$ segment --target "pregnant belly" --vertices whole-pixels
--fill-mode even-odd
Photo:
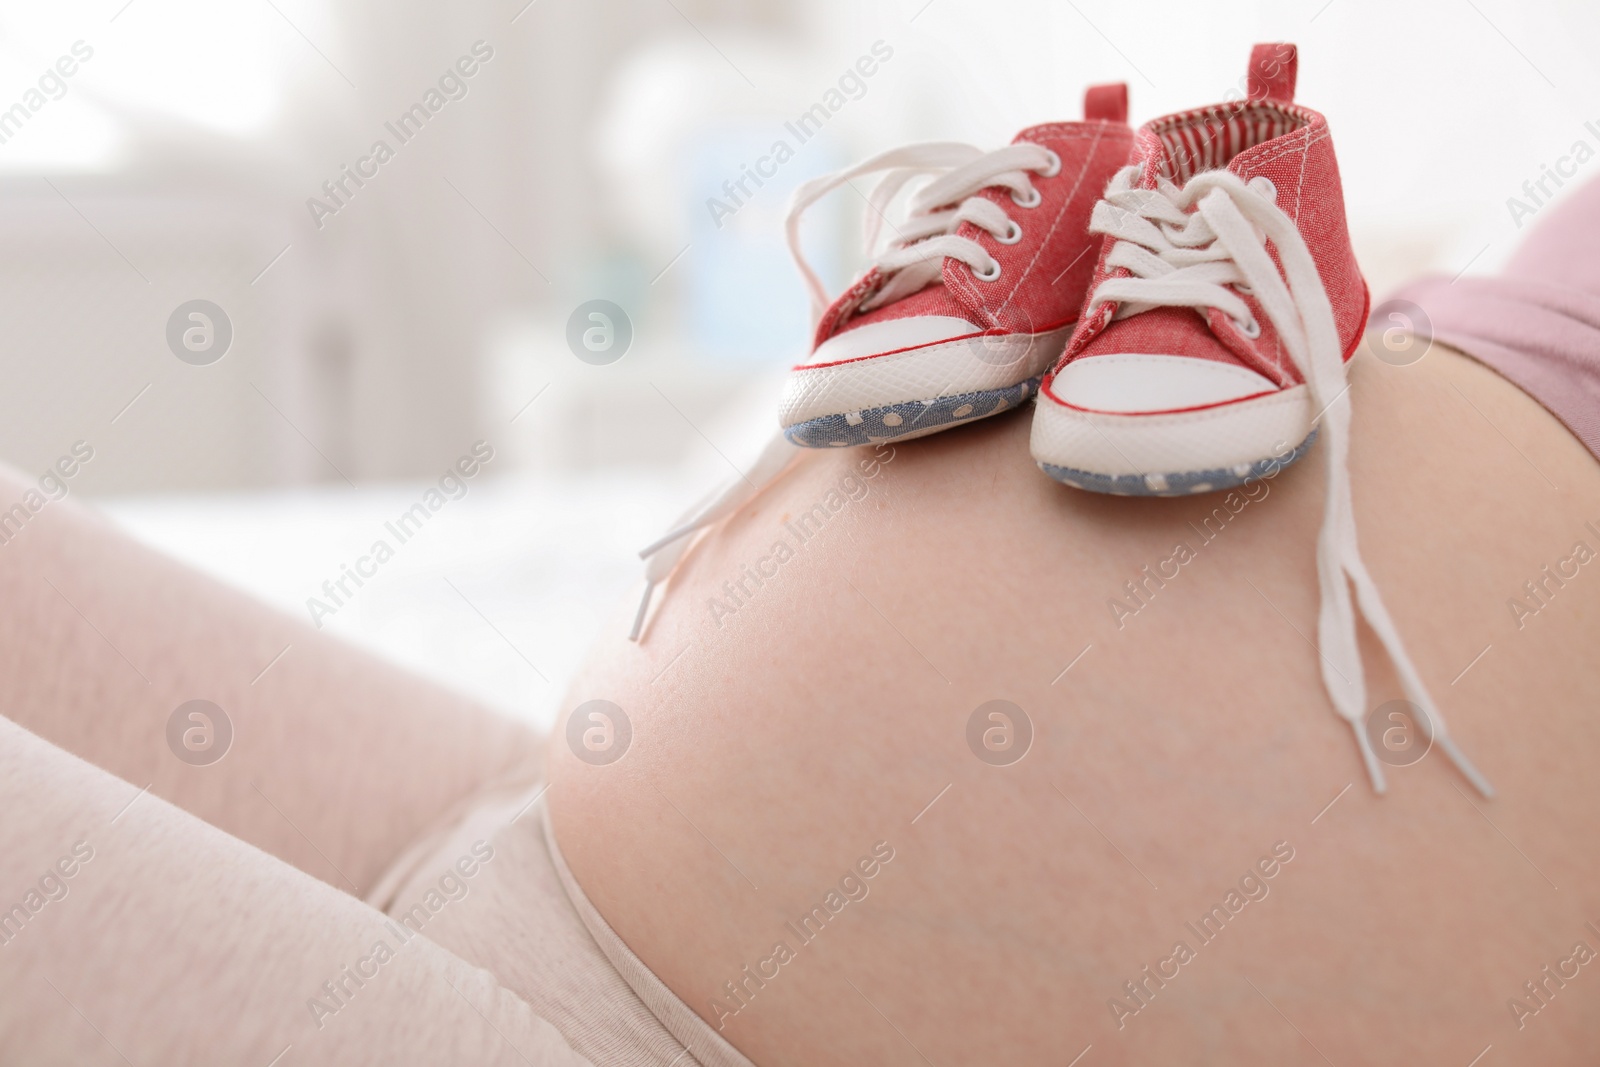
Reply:
[[[777,1065],[1120,1063],[1418,1063],[1517,1039],[1554,1064],[1600,1044],[1600,976],[1581,975],[1541,1008],[1522,985],[1584,943],[1600,952],[1600,870],[1590,851],[1572,848],[1600,814],[1594,776],[1553,770],[1600,753],[1593,714],[1600,676],[1589,655],[1600,615],[1600,580],[1562,592],[1571,607],[1535,641],[1510,641],[1503,598],[1522,583],[1527,544],[1564,544],[1600,488],[1593,461],[1504,382],[1441,354],[1436,369],[1373,387],[1358,374],[1355,480],[1368,561],[1430,686],[1444,692],[1453,732],[1502,790],[1486,804],[1434,755],[1392,767],[1390,795],[1371,792],[1348,731],[1324,697],[1315,648],[1314,536],[1321,517],[1321,465],[1308,461],[1240,500],[1133,501],[1066,492],[1039,477],[1026,458],[1026,418],[1004,418],[912,446],[816,455],[704,542],[684,565],[640,645],[627,643],[622,613],[574,689],[568,707],[606,700],[552,739],[550,801],[556,834],[580,884],[621,937],[674,992],[758,1065]],[[1456,385],[1495,411],[1546,471],[1579,494],[1555,509],[1502,445],[1429,405]],[[1373,706],[1401,695],[1379,654],[1366,650]],[[1540,730],[1521,730],[1505,708],[1540,707]],[[1486,642],[1495,647],[1460,686],[1449,681]],[[1514,996],[1540,1013],[1535,1027],[1507,1005]],[[1396,469],[1394,454],[1433,460]]]

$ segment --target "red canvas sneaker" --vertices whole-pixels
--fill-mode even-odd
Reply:
[[[1106,235],[1085,311],[1062,357],[1045,380],[1033,426],[1033,455],[1050,476],[1081,488],[1118,494],[1175,495],[1230,487],[1299,458],[1309,446],[1321,408],[1344,388],[1342,365],[1360,340],[1369,298],[1348,237],[1339,174],[1326,121],[1321,114],[1292,103],[1297,58],[1293,45],[1260,45],[1252,56],[1247,100],[1175,114],[1146,124],[1136,133],[1135,163],[1117,174],[1097,208],[1090,229]]]
[[[794,191],[786,227],[789,246],[809,289],[816,326],[813,354],[790,372],[780,414],[781,429],[751,469],[684,515],[664,535],[642,550],[647,580],[629,638],[641,638],[655,588],[667,580],[700,531],[720,521],[784,473],[801,447],[839,447],[913,438],[1015,408],[1033,395],[1044,371],[1069,336],[1094,268],[1099,239],[1087,232],[1090,215],[1107,179],[1126,162],[1132,145],[1125,83],[1090,87],[1085,95],[1085,120],[1030,127],[1005,148],[987,153],[971,146],[948,143],[913,145],[880,154],[850,169],[809,182]],[[934,176],[910,198],[909,217],[894,228],[895,238],[864,274],[832,303],[799,248],[799,220],[808,206],[853,178],[888,171],[870,196],[867,242],[870,251],[891,201],[915,178]]]
[[[1107,180],[1127,160],[1131,144],[1125,84],[1091,87],[1085,97],[1085,120],[1036,126],[1021,132],[1009,146],[987,153],[971,146],[945,143],[914,145],[888,151],[847,170],[807,182],[793,195],[787,229],[792,252],[810,290],[817,324],[812,354],[790,372],[779,418],[787,439],[804,447],[839,447],[921,436],[1017,407],[1033,395],[1042,374],[1069,337],[1091,275],[1098,241],[1087,233],[1090,214]],[[869,250],[891,199],[915,177],[936,176],[910,198],[909,218],[893,227],[894,238],[863,275],[832,303],[799,249],[798,222],[808,205],[856,177],[888,171],[870,197]]]
[[[1251,53],[1247,99],[1166,116],[1138,129],[1133,163],[1116,173],[1095,210],[1089,229],[1106,236],[1084,311],[1062,356],[1042,382],[1032,430],[1031,453],[1047,475],[1082,489],[1124,495],[1179,495],[1213,491],[1273,475],[1303,455],[1321,430],[1329,473],[1326,515],[1317,553],[1322,602],[1318,638],[1323,678],[1336,710],[1353,725],[1372,781],[1381,792],[1384,777],[1365,730],[1365,696],[1349,583],[1356,585],[1358,607],[1381,639],[1436,743],[1487,796],[1489,785],[1452,744],[1358,554],[1346,463],[1350,417],[1345,368],[1362,335],[1369,297],[1349,241],[1338,168],[1325,117],[1292,102],[1298,66],[1293,44],[1262,44]]]

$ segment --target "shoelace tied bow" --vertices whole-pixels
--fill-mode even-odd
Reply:
[[[1140,169],[1132,165],[1118,172],[1093,212],[1090,229],[1116,240],[1106,262],[1133,275],[1105,279],[1093,294],[1086,315],[1108,302],[1116,302],[1115,320],[1167,305],[1220,310],[1251,338],[1260,330],[1238,290],[1252,294],[1272,323],[1305,383],[1321,424],[1327,476],[1323,523],[1318,538],[1317,564],[1320,595],[1317,642],[1324,685],[1338,714],[1352,726],[1374,790],[1383,793],[1387,781],[1365,730],[1366,687],[1357,642],[1357,608],[1384,646],[1409,700],[1423,712],[1434,741],[1467,780],[1488,798],[1494,789],[1456,745],[1404,645],[1359,552],[1348,468],[1351,410],[1342,400],[1349,385],[1332,307],[1311,254],[1296,224],[1277,206],[1272,182],[1261,176],[1247,182],[1228,170],[1197,173],[1182,189],[1163,179],[1154,190],[1133,187]],[[1283,266],[1282,276],[1266,250],[1270,240]]]

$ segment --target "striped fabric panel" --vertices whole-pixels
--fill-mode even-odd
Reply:
[[[1157,131],[1166,151],[1165,177],[1179,186],[1201,171],[1225,167],[1238,153],[1299,128],[1307,121],[1293,110],[1270,104],[1210,108],[1177,116],[1163,129]]]

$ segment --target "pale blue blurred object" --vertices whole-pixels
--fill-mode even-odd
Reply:
[[[809,351],[811,327],[806,293],[787,250],[783,234],[784,215],[790,192],[805,180],[840,168],[843,163],[822,132],[802,145],[780,120],[767,123],[743,123],[711,130],[693,141],[686,150],[691,244],[680,265],[685,275],[685,319],[691,348],[711,359],[767,366],[798,358]],[[844,193],[808,212],[803,234],[808,255],[831,286],[841,287],[844,283]],[[796,152],[758,187],[752,178],[745,181],[749,196],[735,184],[731,196],[726,188],[768,156],[780,138]],[[712,196],[733,213],[707,207]],[[764,170],[774,170],[775,161],[761,164]]]

